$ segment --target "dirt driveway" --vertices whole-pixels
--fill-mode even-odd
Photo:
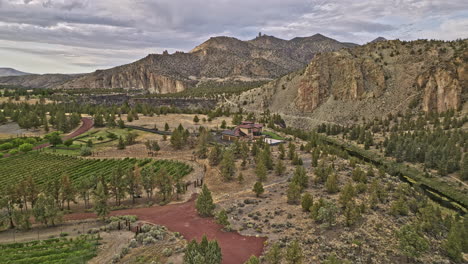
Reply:
[[[227,232],[221,231],[222,227],[215,222],[213,218],[203,218],[198,215],[195,208],[195,195],[188,202],[163,206],[113,211],[110,215],[137,215],[140,220],[156,224],[165,226],[173,232],[179,232],[188,240],[197,239],[199,241],[204,234],[210,239],[216,239],[221,247],[223,258],[223,264],[236,264],[243,263],[252,255],[261,256],[266,238],[243,236],[236,232]],[[92,213],[84,213],[82,214],[71,214],[64,217],[68,220],[77,220],[97,217]]]

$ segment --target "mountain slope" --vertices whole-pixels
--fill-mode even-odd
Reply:
[[[195,87],[200,82],[208,79],[223,80],[252,80],[273,79],[289,73],[305,66],[316,53],[338,50],[352,46],[352,44],[344,43],[317,34],[311,37],[297,38],[288,41],[264,35],[249,41],[244,41],[229,37],[217,37],[211,38],[187,53],[179,52],[172,54],[165,53],[161,54],[151,54],[136,62],[106,70],[101,70],[72,79],[59,84],[56,88],[126,88],[145,89],[153,93],[172,93]]]
[[[22,72],[12,68],[0,68],[0,77],[7,76],[15,76],[28,75],[31,73]]]
[[[0,85],[9,85],[26,87],[35,88],[54,88],[62,84],[67,81],[71,80],[75,78],[80,75],[53,74],[48,74],[38,75],[33,74],[29,75],[13,76],[0,77]]]
[[[245,92],[234,101],[249,110],[270,109],[270,111],[303,118],[296,118],[298,126],[314,126],[323,122],[333,122],[346,124],[363,117],[372,118],[393,113],[404,112],[409,109],[442,112],[451,109],[460,109],[467,99],[468,75],[468,40],[450,42],[434,41],[423,41],[403,42],[396,40],[390,41],[370,43],[364,46],[317,55],[303,71],[296,72],[269,83],[262,87]]]

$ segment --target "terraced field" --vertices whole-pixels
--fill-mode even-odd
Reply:
[[[23,243],[19,243],[0,245],[0,263],[7,264],[34,264],[39,263],[43,264],[50,263],[58,264],[79,263],[85,263],[96,255],[96,251],[99,238],[95,236],[84,235],[74,239],[58,238],[39,241],[35,241]]]

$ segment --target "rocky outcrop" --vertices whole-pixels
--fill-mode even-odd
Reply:
[[[462,88],[458,74],[441,68],[438,68],[420,75],[417,79],[417,84],[420,89],[423,89],[422,109],[426,112],[433,111],[443,112],[452,109],[459,109],[461,105]]]
[[[452,109],[459,109],[462,102],[462,81],[466,79],[466,72],[467,64],[458,56],[457,47],[449,52],[450,45],[440,48],[440,43],[423,42],[426,52],[422,53],[423,49],[399,41],[389,41],[370,44],[364,47],[322,54],[316,57],[306,69],[299,86],[295,104],[301,112],[310,112],[314,110],[327,100],[330,95],[333,100],[364,100],[368,98],[376,98],[385,97],[393,101],[392,94],[403,91],[410,96],[421,97],[421,109],[426,112],[435,111],[442,112]],[[459,45],[467,45],[461,40]],[[415,49],[422,54],[416,55]],[[384,47],[390,50],[385,52]],[[386,91],[389,95],[383,95]],[[388,53],[388,58],[384,53]],[[375,54],[379,54],[377,59]]]
[[[231,101],[249,111],[259,111],[268,110],[282,114],[292,120],[298,117],[297,125],[302,126],[308,124],[312,127],[324,122],[334,122],[342,124],[352,123],[354,120],[371,119],[392,114],[403,113],[407,111],[442,112],[452,109],[462,109],[468,98],[468,39],[449,42],[420,40],[409,42],[393,40],[375,42],[353,48],[318,54],[304,70],[295,72],[255,89],[246,92]]]
[[[344,51],[339,53],[327,53],[317,56],[306,69],[303,75],[303,78],[298,89],[298,94],[295,101],[297,108],[304,112],[309,112],[314,110],[325,101],[331,95],[336,100],[358,100],[367,95],[378,96],[385,90],[385,84],[384,73],[381,66],[368,59],[357,58],[348,52]]]

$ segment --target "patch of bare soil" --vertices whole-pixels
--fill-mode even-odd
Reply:
[[[188,202],[163,206],[157,206],[146,208],[131,209],[115,211],[111,212],[111,215],[136,215],[140,220],[159,225],[166,226],[170,231],[179,232],[188,240],[195,239],[200,240],[205,235],[210,239],[216,239],[221,247],[224,264],[234,264],[243,263],[252,255],[260,256],[263,250],[264,242],[266,239],[262,237],[244,236],[236,232],[224,232],[221,226],[216,223],[213,218],[203,218],[198,215],[195,208],[195,196]],[[84,213],[80,214],[70,214],[65,217],[70,220],[95,218],[97,216],[92,213]]]
[[[0,232],[0,243],[6,243],[25,242],[29,241],[38,240],[48,239],[54,237],[58,237],[62,234],[67,234],[67,237],[75,237],[85,233],[90,229],[99,227],[103,224],[94,219],[89,219],[87,220],[69,221],[61,224],[54,227],[46,227],[42,225],[38,225],[29,230],[24,231],[14,230],[7,230]]]
[[[99,247],[97,256],[90,260],[87,264],[93,264],[112,263],[112,260],[115,255],[120,253],[124,247],[126,247],[130,241],[134,236],[134,232],[121,230],[120,231],[100,232],[100,236],[103,240],[100,240],[101,245]]]
[[[169,126],[171,132],[172,131],[181,124],[185,129],[189,129],[189,131],[196,131],[201,126],[211,129],[220,129],[221,124],[224,119],[229,127],[232,121],[232,117],[220,117],[216,118],[210,122],[206,121],[206,122],[203,121],[204,117],[208,121],[208,117],[205,115],[198,115],[200,120],[197,125],[193,120],[196,114],[171,114],[149,117],[151,116],[144,116],[140,114],[139,116],[139,120],[135,120],[132,122],[127,122],[127,118],[126,115],[122,115],[122,120],[124,120],[126,124],[136,126],[140,126],[146,128],[154,129],[155,127],[159,130],[164,131],[165,126],[166,122]]]
[[[45,130],[41,128],[35,129],[33,128],[28,130],[20,128],[18,124],[15,122],[8,122],[8,123],[1,125],[0,126],[0,138],[22,137],[24,136],[27,137],[40,137],[50,132],[51,131],[47,132]]]

